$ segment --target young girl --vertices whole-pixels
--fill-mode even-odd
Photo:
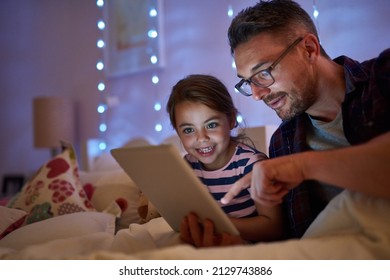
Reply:
[[[229,189],[235,181],[251,171],[255,162],[266,159],[266,155],[243,143],[244,137],[240,136],[235,137],[231,136],[231,130],[237,126],[236,116],[238,112],[227,89],[222,82],[212,76],[206,75],[190,75],[177,83],[173,88],[167,104],[167,110],[172,125],[175,129],[187,153],[185,158],[216,200],[231,219],[239,231],[242,239],[249,241],[267,241],[280,239],[282,232],[282,220],[280,207],[269,208],[263,207],[252,200],[249,191],[245,188],[229,205],[222,205],[219,201]],[[181,235],[184,241],[195,244],[183,231]]]

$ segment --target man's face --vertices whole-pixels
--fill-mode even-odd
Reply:
[[[305,55],[304,40],[291,49],[275,67],[271,72],[275,81],[271,86],[264,88],[251,84],[252,91],[254,100],[263,100],[266,105],[273,109],[282,120],[288,120],[306,111],[316,100],[314,82],[314,73],[311,66],[305,59]],[[249,41],[238,46],[235,50],[235,61],[237,69],[237,74],[239,78],[247,79],[260,70],[267,68],[278,59],[288,46],[287,42],[284,44],[269,35],[260,34],[254,37]]]

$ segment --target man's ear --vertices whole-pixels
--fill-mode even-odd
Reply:
[[[306,50],[307,56],[308,59],[313,61],[317,59],[317,58],[320,54],[320,45],[318,41],[316,36],[313,34],[307,34],[304,39],[304,45]]]

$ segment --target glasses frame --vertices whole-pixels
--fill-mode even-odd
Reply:
[[[246,83],[250,86],[252,83],[258,87],[265,88],[266,88],[274,84],[275,80],[275,79],[271,73],[271,72],[281,61],[293,48],[303,40],[303,37],[301,37],[297,39],[289,46],[286,49],[269,67],[265,69],[260,70],[253,74],[250,78],[246,79],[242,79],[235,85],[235,89],[245,96],[251,96],[254,94],[252,93],[248,93],[245,91],[241,89],[242,85]],[[261,72],[266,72],[273,79],[271,79],[269,84],[265,85],[260,84],[253,80],[252,79],[252,78],[260,73]]]

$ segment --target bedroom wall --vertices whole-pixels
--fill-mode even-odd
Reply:
[[[96,71],[95,64],[103,55],[96,47],[96,40],[101,35],[95,24],[101,16],[101,10],[97,8],[95,0],[2,0],[0,8],[0,112],[1,116],[0,129],[0,175],[20,173],[28,177],[51,156],[49,151],[33,148],[32,101],[34,97],[44,95],[56,95],[69,97],[75,102],[77,123],[75,127],[76,135],[75,143],[81,161],[81,148],[88,139],[99,137],[99,117],[96,109],[100,100],[96,86],[103,73]],[[237,80],[227,44],[226,31],[231,20],[227,15],[227,6],[231,5],[235,13],[247,6],[254,4],[256,0],[223,0],[215,1],[163,0],[164,15],[165,67],[156,72],[161,77],[158,86],[151,83],[151,71],[106,80],[107,94],[117,99],[118,104],[107,111],[108,128],[105,138],[110,148],[121,145],[131,138],[144,136],[157,143],[174,133],[169,124],[164,110],[157,112],[152,109],[156,98],[164,105],[171,88],[177,80],[191,73],[215,74],[232,89]],[[320,13],[318,22],[322,44],[332,57],[344,54],[362,60],[377,55],[381,50],[390,46],[390,38],[388,34],[390,5],[389,0],[316,0]],[[280,123],[275,114],[261,103],[237,95],[232,91],[237,107],[243,114],[247,126],[253,126]],[[300,4],[311,14],[313,10],[313,0],[298,0]],[[163,123],[163,130],[157,133],[153,128],[157,122]]]

